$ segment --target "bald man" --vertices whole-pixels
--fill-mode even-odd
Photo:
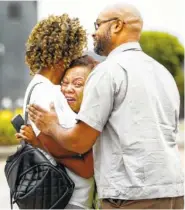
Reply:
[[[106,60],[96,67],[89,77],[85,88],[83,102],[79,113],[77,117],[78,121],[75,127],[67,130],[60,127],[57,123],[57,115],[52,107],[51,113],[35,105],[29,107],[30,118],[42,132],[52,136],[56,141],[68,150],[80,153],[87,152],[93,145],[94,159],[94,168],[95,178],[97,186],[98,196],[101,201],[101,208],[108,209],[116,208],[127,209],[183,209],[183,175],[176,140],[178,132],[179,104],[179,94],[174,80],[166,68],[150,57],[143,52],[138,42],[140,38],[143,22],[140,14],[137,9],[130,5],[122,4],[117,4],[108,7],[100,13],[95,23],[95,32],[93,35],[95,52],[104,56],[108,56]]]

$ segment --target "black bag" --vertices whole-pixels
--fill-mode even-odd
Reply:
[[[13,208],[13,203],[16,203],[20,209],[63,209],[68,203],[72,195],[75,185],[68,175],[63,165],[58,164],[54,159],[50,160],[40,149],[35,148],[29,144],[23,141],[20,148],[18,148],[18,151],[7,159],[5,167],[5,173],[10,190],[11,204],[11,208]],[[27,101],[27,104],[29,104],[31,93],[35,86],[34,85],[30,91]],[[28,115],[25,111],[25,124],[27,123]]]

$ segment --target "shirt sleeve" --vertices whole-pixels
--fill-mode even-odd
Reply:
[[[83,99],[80,111],[77,116],[77,120],[83,121],[84,122],[93,128],[101,132],[109,117],[111,113],[113,108],[114,98],[114,81],[112,77],[112,72],[105,66],[108,66],[102,63],[97,66],[89,76],[88,78],[85,86]]]

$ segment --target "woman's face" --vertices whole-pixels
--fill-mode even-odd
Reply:
[[[68,102],[69,105],[73,111],[77,113],[79,112],[82,101],[83,95],[84,86],[87,78],[90,72],[90,70],[88,67],[84,66],[76,66],[78,67],[74,67],[67,70],[64,76],[61,86],[61,90],[63,93]]]

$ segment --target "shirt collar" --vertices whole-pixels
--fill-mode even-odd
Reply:
[[[110,52],[110,53],[107,58],[109,58],[122,52],[126,50],[133,49],[133,48],[138,50],[142,50],[140,44],[137,42],[127,42],[129,43],[125,43],[119,46]]]

